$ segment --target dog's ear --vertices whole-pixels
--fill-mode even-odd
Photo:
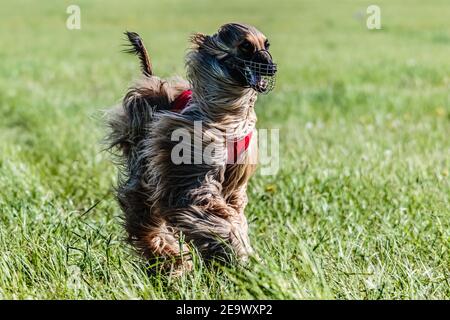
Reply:
[[[219,57],[224,55],[225,54],[223,49],[219,47],[220,44],[216,42],[215,35],[211,36],[200,33],[196,33],[191,36],[190,41],[194,44],[193,49],[198,51],[203,50],[204,50],[210,54]]]

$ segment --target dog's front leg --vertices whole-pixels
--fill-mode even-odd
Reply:
[[[186,244],[181,242],[176,231],[172,227],[168,226],[165,222],[161,222],[158,226],[146,227],[145,234],[139,242],[138,245],[145,249],[145,256],[149,261],[149,265],[154,267],[152,269],[158,269],[169,271],[171,276],[179,276],[192,269],[192,263],[189,248]]]
[[[249,253],[251,250],[247,233],[247,224],[245,218],[239,214],[231,207],[222,202],[223,206],[220,206],[217,202],[215,206],[208,205],[208,206],[191,205],[187,207],[171,210],[165,214],[165,217],[172,226],[182,232],[186,240],[193,243],[203,257],[207,260],[218,258],[228,261],[231,256],[235,256],[241,261],[246,261]],[[226,210],[227,214],[223,214]]]
[[[212,215],[218,215],[229,223],[229,243],[231,246],[235,255],[240,261],[244,262],[248,261],[248,257],[253,251],[250,244],[248,233],[248,227],[247,220],[244,214],[244,209],[247,203],[247,197],[244,189],[240,192],[236,192],[235,199],[236,200],[231,203],[225,200],[222,196],[216,197],[214,201],[211,201],[205,209]]]
[[[242,251],[242,260],[247,260],[249,255],[251,255],[253,252],[248,234],[248,225],[246,217],[244,212],[246,206],[248,202],[246,191],[246,186],[244,186],[232,192],[231,192],[227,199],[227,205],[232,208],[237,213],[230,219],[235,228],[238,237],[240,238],[243,245]]]

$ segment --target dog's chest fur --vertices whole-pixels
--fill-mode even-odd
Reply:
[[[251,121],[249,121],[249,127],[247,130],[253,131],[253,133],[249,145],[247,149],[238,159],[237,163],[229,164],[226,167],[225,178],[223,182],[223,192],[225,195],[237,189],[245,188],[250,177],[252,176],[256,169],[258,158],[258,137],[256,131],[255,125],[256,119],[256,115],[252,106],[251,111]]]

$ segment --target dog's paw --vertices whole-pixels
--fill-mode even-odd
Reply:
[[[180,263],[173,265],[168,274],[170,278],[171,277],[174,278],[178,278],[192,271],[193,267],[193,263],[191,260],[187,260]]]

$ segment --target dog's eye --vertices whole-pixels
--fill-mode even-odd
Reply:
[[[269,49],[270,45],[269,41],[267,40],[265,40],[264,47],[265,45],[265,49]]]
[[[242,51],[247,52],[252,52],[253,50],[253,44],[247,40],[245,40],[239,45],[241,46],[239,46]]]

